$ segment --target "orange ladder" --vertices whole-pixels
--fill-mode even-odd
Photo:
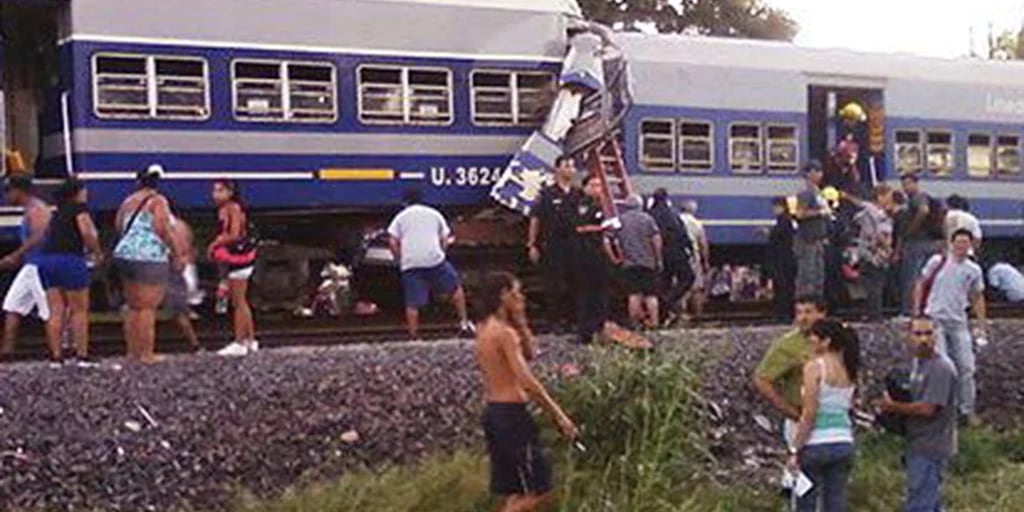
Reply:
[[[604,137],[586,151],[586,163],[589,174],[597,177],[601,185],[602,191],[602,207],[606,219],[615,219],[618,215],[618,205],[625,201],[634,191],[627,171],[617,133],[611,133]]]

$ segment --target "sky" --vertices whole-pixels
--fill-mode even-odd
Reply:
[[[996,34],[1006,29],[1016,32],[1024,19],[1024,0],[765,0],[768,5],[786,10],[800,25],[800,30],[795,40],[797,44],[816,47],[840,47],[858,50],[906,53],[944,57],[957,57],[969,55],[972,49],[972,28],[974,49],[979,55],[987,52],[986,39],[990,22]]]

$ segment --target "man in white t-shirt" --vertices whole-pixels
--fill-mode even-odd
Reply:
[[[473,335],[475,330],[468,318],[465,296],[458,273],[447,260],[445,251],[452,240],[452,233],[442,214],[433,208],[423,205],[419,190],[410,190],[404,197],[406,207],[392,221],[388,228],[392,253],[399,260],[406,307],[406,317],[408,332],[413,339],[419,338],[419,309],[429,304],[431,293],[450,296],[460,318],[460,335]]]
[[[980,250],[983,238],[983,234],[980,223],[977,217],[970,212],[970,208],[968,200],[961,196],[955,194],[948,197],[946,203],[947,207],[947,211],[944,222],[944,233],[949,249],[953,249],[950,241],[952,234],[959,230],[967,230],[972,234],[973,238],[972,249],[970,253],[973,257],[976,251]]]

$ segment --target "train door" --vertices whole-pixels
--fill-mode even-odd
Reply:
[[[56,86],[58,81],[58,26],[61,12],[69,8],[69,2],[49,0],[14,0],[0,2],[0,152],[5,155],[4,172],[32,172],[41,148],[41,118],[45,108],[48,91]]]
[[[853,182],[862,191],[876,183],[887,180],[884,135],[884,94],[882,88],[828,86],[824,85],[810,85],[808,92],[808,146],[810,157],[824,163],[828,182],[849,187]],[[845,174],[843,169],[852,171]]]

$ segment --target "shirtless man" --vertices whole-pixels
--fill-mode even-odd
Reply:
[[[491,489],[494,494],[505,497],[498,512],[526,512],[536,510],[552,498],[551,470],[543,455],[536,426],[526,406],[532,398],[550,416],[567,439],[574,440],[578,435],[577,428],[532,373],[527,362],[534,358],[534,341],[525,318],[525,298],[519,281],[510,274],[496,271],[486,277],[480,298],[486,318],[479,327],[475,351],[483,376],[487,405],[482,419],[491,463]]]

